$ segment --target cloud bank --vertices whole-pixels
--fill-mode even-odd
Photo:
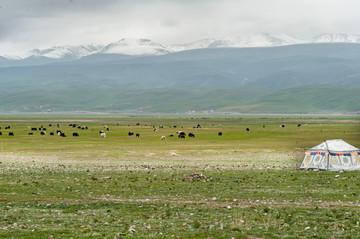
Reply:
[[[324,33],[336,33],[359,34],[360,16],[357,11],[360,7],[360,1],[356,0],[235,0],[121,0],[104,0],[100,1],[76,0],[0,0],[0,53],[7,53],[23,51],[27,49],[48,47],[56,45],[65,45],[97,43],[105,44],[125,38],[148,38],[164,44],[184,43],[207,38],[233,37],[263,32],[272,33],[283,33],[299,37],[308,37]]]

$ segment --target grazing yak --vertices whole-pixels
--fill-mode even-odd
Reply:
[[[32,131],[37,131],[37,128],[31,128]]]
[[[2,135],[2,132],[0,132],[0,135]]]
[[[161,135],[160,140],[166,140],[166,136],[162,136]]]
[[[14,133],[13,132],[9,132],[9,136],[14,136]]]
[[[60,133],[60,136],[63,137],[67,137],[65,133]]]
[[[218,132],[218,136],[222,136],[224,134],[222,132]]]
[[[33,135],[33,133],[31,132],[29,132],[28,135]]]
[[[178,138],[185,138],[186,137],[186,133],[182,131],[179,131],[178,134]]]
[[[41,131],[40,134],[42,135],[46,135],[46,132],[45,131]]]
[[[285,128],[286,125],[284,124],[279,127],[284,128]]]
[[[50,136],[51,134],[53,137],[54,133],[55,132],[50,132]]]
[[[298,127],[302,126],[300,125],[302,124],[298,124]]]
[[[103,132],[104,133],[100,133],[100,137],[102,138],[106,138],[106,134]]]
[[[128,132],[128,136],[132,136],[134,133],[135,132]]]
[[[250,131],[250,129],[248,128],[246,128],[246,131]]]
[[[139,132],[138,134],[137,132],[136,137],[139,138],[140,136]]]
[[[173,137],[175,135],[172,134],[170,135],[169,136],[169,137]]]
[[[195,136],[195,134],[191,133],[189,133],[188,136],[194,138]]]
[[[79,134],[75,132],[73,133],[73,137],[79,137]]]

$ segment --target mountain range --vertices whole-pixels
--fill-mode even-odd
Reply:
[[[61,54],[56,54],[50,51],[42,51],[38,55],[19,60],[10,60],[0,57],[0,112],[91,112],[124,113],[134,112],[147,113],[221,112],[260,113],[360,113],[360,44],[352,43],[302,43],[277,46],[257,47],[220,47],[216,41],[204,41],[194,43],[185,50],[169,50],[160,44],[147,40],[133,40],[125,39],[115,44],[111,44],[106,47],[95,45],[83,47],[79,51],[56,48]],[[83,57],[73,57],[74,52],[82,52]],[[86,55],[89,50],[98,52]],[[318,39],[328,39],[324,35]],[[48,56],[57,56],[62,58],[52,58]]]
[[[123,39],[106,45],[96,44],[73,46],[66,45],[62,46],[56,46],[45,49],[32,49],[20,55],[10,55],[0,54],[0,64],[7,66],[13,65],[32,64],[43,64],[47,60],[51,62],[68,61],[80,58],[94,54],[117,54],[135,56],[165,55],[171,53],[189,50],[209,48],[236,48],[259,47],[269,47],[289,45],[300,44],[325,43],[360,43],[360,35],[334,34],[323,34],[306,39],[300,39],[284,34],[271,34],[263,33],[239,37],[216,39],[205,39],[185,44],[165,45],[160,44],[147,39]]]
[[[170,45],[166,46],[147,39],[125,39],[105,45],[96,44],[76,46],[58,46],[46,49],[34,49],[21,56],[0,56],[0,112],[80,112],[163,112],[168,113],[208,111],[258,113],[285,113],[360,112],[359,92],[360,82],[360,35],[332,34],[325,34],[306,39],[299,39],[286,35],[258,34],[244,37],[215,39],[206,39],[186,44]]]

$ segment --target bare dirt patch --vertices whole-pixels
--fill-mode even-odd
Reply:
[[[207,179],[208,178],[204,175],[200,173],[194,173],[190,174],[184,177],[183,179],[189,181],[198,181],[202,180],[202,181]]]

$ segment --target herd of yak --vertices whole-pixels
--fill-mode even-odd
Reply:
[[[28,133],[28,135],[32,135],[35,133],[32,131],[40,131],[40,135],[46,135],[46,133],[47,129],[45,127],[41,126],[39,128],[35,127],[32,127],[28,126],[28,127],[31,132]],[[89,128],[86,126],[82,126],[75,124],[71,124],[67,125],[75,129],[86,130]],[[187,134],[183,131],[177,131],[176,133],[178,138],[185,138]],[[58,129],[57,131],[56,129],[56,135],[63,137],[68,137],[65,133]],[[100,130],[99,133],[101,138],[106,138],[106,134],[104,130]],[[187,133],[188,137],[193,138],[195,138],[195,134],[191,133]],[[74,137],[79,137],[79,133],[75,132],[71,135]],[[7,130],[10,130],[12,126],[7,126],[3,129]],[[135,132],[128,132],[128,136],[133,136]],[[107,125],[103,125],[107,132],[108,130],[109,132],[109,128]],[[14,136],[14,132],[8,132],[9,137],[10,136]],[[160,140],[165,140],[167,136],[161,136]],[[139,132],[135,134],[135,135],[138,139],[140,136]],[[159,131],[155,127],[154,125],[153,127],[154,132]],[[222,136],[223,134],[222,132],[218,132],[218,136]],[[192,128],[201,128],[200,124],[196,125],[198,126]],[[283,124],[279,126],[283,128],[287,125]],[[55,135],[55,132],[51,132],[48,134],[52,135]],[[60,127],[59,123],[55,126],[60,129]],[[174,137],[173,133],[167,137]],[[250,129],[246,127],[246,131],[250,131]],[[140,122],[135,125],[140,126]],[[52,127],[52,123],[47,126]],[[164,128],[160,124],[159,128]],[[3,135],[1,131],[0,132],[0,136]],[[302,126],[298,123],[298,127]],[[173,128],[177,128],[174,124]],[[265,125],[262,127],[265,128]],[[0,126],[0,130],[2,129]]]

